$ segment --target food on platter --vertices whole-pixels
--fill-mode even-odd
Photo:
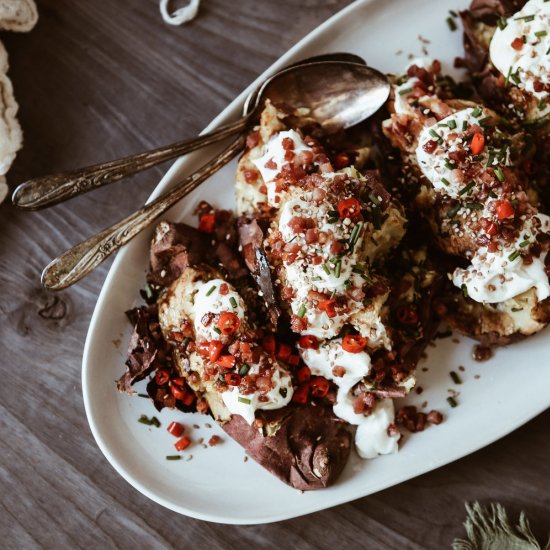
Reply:
[[[548,138],[548,54],[541,53],[549,32],[548,3],[541,1],[473,1],[471,9],[461,14],[465,27],[466,64],[475,92],[467,97],[443,74],[438,60],[414,59],[401,75],[391,75],[392,93],[383,113],[347,132],[328,134],[312,120],[308,111],[266,101],[256,125],[250,130],[235,176],[236,211],[220,210],[203,201],[197,207],[198,229],[179,223],[159,222],[152,241],[144,305],[127,312],[134,328],[130,341],[126,372],[117,383],[120,391],[134,392],[137,381],[146,380],[148,395],[158,409],[172,408],[209,415],[265,469],[299,491],[325,488],[335,483],[353,452],[367,460],[399,451],[402,426],[413,432],[443,421],[439,411],[424,412],[399,401],[415,388],[418,363],[435,335],[442,317],[451,327],[490,346],[506,345],[539,332],[550,323],[550,218],[546,209]],[[175,445],[182,452],[192,442],[186,436]]]

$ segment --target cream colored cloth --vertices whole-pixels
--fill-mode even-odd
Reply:
[[[22,132],[17,117],[18,105],[14,96],[12,84],[7,75],[9,67],[7,52],[0,41],[0,203],[5,198],[8,192],[5,176],[15,158],[17,151],[22,147]],[[0,0],[0,30],[20,32],[26,32],[31,30],[37,22],[38,14],[34,0]]]
[[[167,23],[173,25],[180,25],[190,21],[196,17],[200,4],[200,0],[190,0],[187,5],[179,8],[172,12],[169,11],[169,5],[172,0],[160,0],[160,10],[163,20]]]

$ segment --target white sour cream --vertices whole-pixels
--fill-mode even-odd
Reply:
[[[531,94],[541,102],[534,118],[543,117],[550,112],[550,97],[547,91],[535,92],[533,83],[540,81],[545,84],[550,84],[550,2],[543,0],[529,0],[521,10],[510,17],[506,21],[506,26],[502,29],[497,27],[490,44],[490,57],[493,64],[504,76],[508,78],[509,85],[514,85]],[[524,40],[524,44],[518,49],[513,48],[512,43],[518,38]]]
[[[362,458],[374,458],[380,454],[388,454],[397,451],[399,436],[389,436],[388,427],[394,422],[393,411],[393,403],[391,399],[380,401],[369,416],[355,413],[353,407],[353,399],[350,390],[369,373],[371,366],[370,356],[366,352],[350,353],[342,349],[342,339],[337,339],[322,343],[317,350],[313,349],[300,349],[301,357],[314,375],[319,375],[331,380],[338,386],[337,399],[333,409],[336,416],[358,427],[356,434],[355,442],[358,453]],[[334,376],[333,369],[338,366],[345,367],[345,374],[340,377]]]
[[[534,231],[532,219],[526,221],[518,238],[513,244],[495,253],[488,252],[486,247],[480,248],[471,260],[471,265],[465,269],[456,269],[452,276],[453,283],[460,288],[464,284],[469,296],[477,302],[490,303],[500,303],[515,297],[531,288],[536,288],[538,301],[542,301],[550,295],[550,284],[545,271],[545,258],[547,253],[542,254],[529,265],[525,265],[520,255],[511,261],[510,256],[523,249],[520,244],[534,242],[537,232],[550,232],[550,217],[543,214],[538,214],[532,218],[537,218],[541,221],[541,228]]]
[[[466,184],[461,178],[460,171],[453,168],[448,162],[448,154],[463,148],[464,127],[468,128],[474,124],[479,124],[479,120],[490,115],[487,110],[478,108],[467,108],[452,114],[430,127],[425,127],[420,134],[416,154],[417,161],[423,173],[432,184],[435,190],[454,198],[460,198],[459,192]],[[430,141],[437,141],[442,140],[437,146],[433,153],[428,153],[423,147]],[[480,163],[487,163],[488,147],[486,147],[481,155]],[[508,158],[499,162],[505,166],[508,162]],[[475,112],[479,116],[474,116]]]
[[[263,397],[268,399],[260,401],[260,393],[248,394],[241,394],[236,386],[223,393],[222,398],[223,402],[231,413],[242,416],[250,426],[255,420],[255,411],[260,409],[267,410],[278,409],[287,405],[292,398],[293,392],[292,381],[288,373],[278,366],[273,375],[272,380],[274,387]],[[252,366],[251,373],[258,372],[258,365]]]
[[[196,335],[198,339],[203,339],[209,341],[220,339],[220,333],[216,331],[217,326],[214,320],[205,326],[202,319],[209,313],[218,314],[224,312],[230,312],[236,314],[242,323],[245,318],[246,307],[240,295],[227,283],[221,279],[215,279],[205,282],[199,281],[193,284],[195,290],[193,307],[190,317],[193,322]],[[222,295],[219,289],[222,284],[226,284],[229,288],[228,294]],[[237,304],[234,308],[233,301]]]
[[[267,201],[270,206],[279,207],[282,201],[282,194],[276,190],[276,177],[280,173],[283,166],[290,163],[285,158],[286,151],[283,145],[283,139],[288,138],[294,142],[294,147],[293,152],[297,155],[305,151],[312,151],[312,149],[306,145],[301,135],[294,130],[289,130],[280,132],[274,135],[265,146],[265,152],[261,157],[252,161],[256,166],[260,173],[267,189]],[[272,161],[276,167],[272,168],[265,166]]]

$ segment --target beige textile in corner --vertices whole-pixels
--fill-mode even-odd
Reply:
[[[7,52],[0,41],[0,203],[4,199],[8,192],[5,176],[15,158],[16,153],[22,147],[22,132],[16,116],[19,108],[14,96],[12,84],[7,75],[9,67]],[[38,14],[34,0],[0,0],[0,30],[20,32],[26,32],[31,30],[37,22]]]

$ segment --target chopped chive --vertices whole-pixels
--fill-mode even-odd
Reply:
[[[461,286],[461,290],[462,290],[464,295],[466,298],[469,297],[469,296],[466,284],[463,283]]]
[[[468,127],[468,125],[467,121],[463,121],[462,126],[462,131],[466,131]]]
[[[307,310],[305,305],[303,304],[302,304],[299,309],[297,315],[299,318],[303,318]]]
[[[217,334],[221,334],[221,330],[217,327],[213,327],[213,329]]]
[[[453,170],[457,167],[452,163],[449,161],[451,160],[445,159],[444,163],[446,168],[450,170]]]
[[[412,87],[407,87],[409,88],[404,88],[406,89],[399,90],[398,94],[401,96],[405,95],[411,92],[412,91]]]
[[[476,182],[472,181],[469,183],[458,192],[458,195],[461,196],[469,192],[474,187],[475,183]]]
[[[448,127],[448,124],[444,123],[439,123],[438,122],[437,127]]]
[[[457,406],[458,404],[456,400],[452,397],[448,397],[447,400],[447,401],[452,408],[458,407]]]
[[[237,401],[245,404],[251,404],[251,400],[250,399],[239,396]]]
[[[453,18],[452,17],[448,17],[446,21],[452,33],[453,32],[457,30],[457,26]]]
[[[236,299],[232,296],[230,298],[230,303],[233,308],[237,308],[238,306]]]
[[[294,235],[288,242],[288,243],[292,243],[298,236],[299,235]]]
[[[500,182],[504,182],[505,181],[505,177],[503,173],[499,167],[493,169],[493,171],[495,175]]]
[[[515,84],[519,84],[521,81],[521,77],[520,79],[519,75],[517,70],[516,72],[511,74],[510,77],[514,82]]]
[[[331,300],[335,298],[336,294],[336,290],[332,290],[334,291],[332,292],[330,298]]]
[[[242,377],[246,376],[248,373],[250,369],[250,366],[247,364],[243,364],[240,368],[238,374]]]
[[[216,286],[213,286],[207,291],[206,296],[210,296],[216,289]]]
[[[519,244],[520,249],[521,248],[523,248],[529,245],[529,241],[527,240],[524,241]]]
[[[515,251],[511,253],[508,257],[508,260],[512,262],[513,261],[514,261],[520,256],[520,252],[519,250],[515,250]]]
[[[532,15],[526,15],[528,16],[523,16],[515,18],[513,19],[517,21],[522,20],[523,20],[526,22],[530,22],[534,20],[536,16]]]
[[[147,425],[151,426],[160,427],[161,425],[160,421],[154,416],[149,419],[146,415],[141,415],[138,420],[138,422]]]
[[[354,227],[350,236],[349,241],[350,247],[354,247],[353,246],[355,243],[355,239],[356,239],[359,228],[359,224]]]
[[[508,24],[505,18],[504,17],[500,17],[497,22],[497,24],[500,30],[504,30]]]
[[[451,207],[447,213],[447,216],[450,218],[454,218],[460,209],[462,205],[458,204],[452,207]]]
[[[494,193],[491,189],[488,193],[489,197],[493,198],[494,199],[498,197],[496,193]]]
[[[507,87],[509,82],[510,77],[512,72],[512,66],[510,66],[505,80],[504,87]]]
[[[449,12],[451,16],[456,18],[458,17],[458,13],[457,12],[453,10],[449,10]]]
[[[445,179],[447,178],[442,177],[441,180],[444,185],[449,186],[450,184],[449,180]]]
[[[336,278],[339,278],[341,275],[341,260],[339,260],[336,262],[335,269],[335,274]]]
[[[455,129],[457,126],[456,121],[453,119],[452,119],[447,122],[447,127],[448,125],[449,129]]]
[[[181,460],[182,457],[179,455],[168,455],[164,458],[166,458],[166,460],[173,461]]]
[[[347,291],[348,290],[352,287],[352,284],[350,280],[349,279],[344,282],[344,287]]]
[[[443,143],[443,139],[442,138],[435,130],[431,129],[429,131],[429,135],[435,139],[439,144]]]
[[[546,30],[542,30],[534,33],[536,37],[543,37],[547,35],[547,31]]]
[[[324,270],[327,275],[330,275],[330,269],[329,267],[326,263],[322,265],[322,269]]]
[[[479,118],[483,111],[481,107],[480,106],[476,106],[472,112],[472,116],[476,118]]]
[[[181,345],[183,349],[186,349],[188,344],[189,344],[190,340],[190,338],[189,337],[185,337]]]
[[[462,384],[462,380],[461,379],[457,373],[453,371],[451,371],[450,374],[450,376],[455,384]]]
[[[466,202],[465,207],[472,210],[483,210],[483,206],[479,203],[473,202],[469,203],[467,203]]]
[[[512,307],[511,310],[512,312],[516,312],[523,311],[523,308]]]
[[[149,398],[149,395],[148,394],[138,393],[138,395],[137,393],[138,397],[145,398]]]
[[[328,221],[329,224],[333,224],[339,221],[339,217],[329,217],[327,221]]]
[[[492,118],[491,116],[487,116],[478,120],[478,123],[483,126],[486,125],[487,125],[488,122],[492,120]]]

